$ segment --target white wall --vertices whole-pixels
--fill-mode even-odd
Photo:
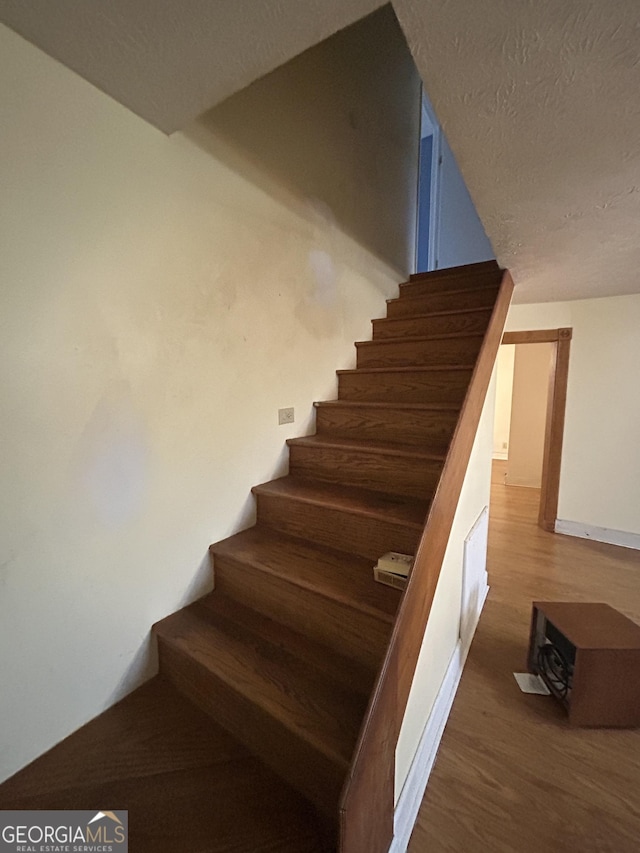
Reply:
[[[515,344],[512,402],[508,461],[505,484],[537,488],[541,488],[548,402],[550,374],[556,345],[551,343]]]
[[[499,348],[496,364],[496,402],[494,426],[493,458],[504,460],[508,458],[509,439],[513,390],[514,361],[515,357],[515,345],[503,344]]]
[[[420,654],[396,751],[395,797],[397,802],[401,794],[417,749],[459,638],[462,601],[462,575],[465,539],[484,508],[489,506],[494,413],[495,409],[495,374],[489,387],[458,505]]]
[[[0,381],[3,395],[0,532],[0,779],[5,778],[128,692],[155,670],[148,637],[151,624],[206,591],[212,582],[206,557],[209,544],[252,522],[251,486],[286,470],[285,439],[312,428],[312,402],[335,394],[335,369],[354,365],[353,341],[370,335],[370,317],[380,316],[413,257],[411,212],[406,203],[416,187],[419,85],[405,46],[384,24],[377,43],[342,33],[339,48],[322,46],[297,60],[299,75],[284,74],[272,120],[265,106],[258,129],[250,112],[244,112],[245,131],[233,139],[211,114],[186,133],[167,138],[5,28],[0,28],[0,288]],[[240,143],[267,131],[274,140],[285,106],[304,125],[305,157],[318,166],[301,189],[261,163],[258,151]],[[280,147],[283,161],[302,156],[291,114]],[[277,427],[277,408],[295,406],[295,427]],[[314,108],[302,103],[311,87],[317,95]],[[381,251],[370,249],[379,227]],[[328,198],[340,198],[337,213],[330,208]]]
[[[561,520],[613,531],[640,534],[640,396],[638,381],[638,366],[640,362],[640,294],[569,302],[511,306],[506,328],[511,331],[544,328],[573,327],[569,371],[566,419],[561,474],[558,515]]]

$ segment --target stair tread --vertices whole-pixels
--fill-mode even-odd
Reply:
[[[424,320],[447,316],[454,316],[481,313],[485,313],[490,310],[490,307],[474,307],[468,308],[432,311],[424,313],[413,314],[409,317],[392,317],[376,318],[371,321],[372,323],[397,322],[405,322],[408,320]]]
[[[442,292],[438,291],[434,291],[432,295],[437,296],[444,296],[456,294],[468,294],[474,292],[488,290],[497,290],[499,283],[497,280],[495,283],[487,283],[473,287],[461,288],[452,288]],[[394,303],[399,302],[406,303],[413,299],[424,299],[431,294],[413,295],[406,293],[398,297],[388,298],[385,303]]]
[[[245,605],[216,590],[198,601],[198,605],[203,608],[211,617],[233,623],[234,630],[246,631],[276,647],[287,650],[295,650],[295,656],[303,660],[305,664],[323,673],[333,681],[351,690],[359,693],[368,701],[373,684],[375,673],[371,670],[353,659],[338,653],[307,635]]]
[[[155,625],[156,633],[166,642],[170,643],[256,705],[273,718],[281,721],[288,729],[346,771],[364,710],[362,697],[348,691],[326,678],[289,652],[233,626],[232,621],[210,619],[204,606],[197,602]]]
[[[384,345],[413,342],[419,342],[433,340],[484,337],[484,333],[476,331],[461,331],[463,332],[440,333],[428,335],[414,336],[405,336],[385,338],[381,338],[373,340],[355,342],[355,347],[364,347]]]
[[[351,450],[360,450],[378,454],[385,454],[432,460],[444,460],[447,455],[443,453],[428,451],[416,446],[393,442],[382,442],[365,439],[354,439],[335,437],[328,435],[313,435],[304,437],[293,438],[287,440],[287,446],[303,446],[326,447]]]
[[[373,561],[353,554],[349,554],[270,530],[258,525],[212,545],[211,549],[214,559],[218,556],[226,556],[240,562],[246,562],[279,577],[392,624],[401,594],[396,590],[376,583],[373,579]]]
[[[422,531],[430,502],[358,488],[302,479],[289,475],[254,487],[253,493],[293,499],[318,504],[343,511],[356,513],[370,517],[399,523]]]
[[[410,402],[366,401],[332,400],[314,402],[314,407],[319,408],[332,408],[330,407],[365,409],[371,408],[383,410],[387,409],[398,410],[423,411],[458,411],[461,404],[453,402]]]
[[[397,373],[406,373],[430,371],[464,371],[473,370],[475,365],[472,362],[467,364],[446,364],[414,366],[415,365],[399,366],[371,367],[362,367],[347,369],[340,369],[335,372],[339,375],[358,375],[364,373],[382,374]]]
[[[466,275],[470,277],[485,273],[495,272],[496,274],[500,274],[500,268],[496,260],[492,260],[476,262],[471,264],[459,265],[451,267],[444,267],[439,269],[412,274],[409,281],[420,281]]]

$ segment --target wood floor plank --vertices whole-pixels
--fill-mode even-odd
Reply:
[[[640,552],[549,533],[537,527],[539,490],[504,486],[498,464],[493,476],[488,565],[491,588],[409,847],[409,853],[436,853],[491,850],[495,853],[575,853],[636,853],[640,846],[640,730],[570,728],[564,712],[554,698],[523,695],[511,673],[524,670],[532,600],[605,601],[640,623]]]

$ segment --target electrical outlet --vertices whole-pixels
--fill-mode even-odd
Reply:
[[[290,424],[294,423],[294,407],[284,408],[278,410],[278,421],[279,425]]]

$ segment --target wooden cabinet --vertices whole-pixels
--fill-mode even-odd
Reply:
[[[533,607],[528,659],[529,670],[542,676],[555,697],[561,701],[568,713],[570,723],[577,726],[607,726],[630,727],[640,726],[640,626],[608,605],[600,603],[564,602],[534,602]]]

